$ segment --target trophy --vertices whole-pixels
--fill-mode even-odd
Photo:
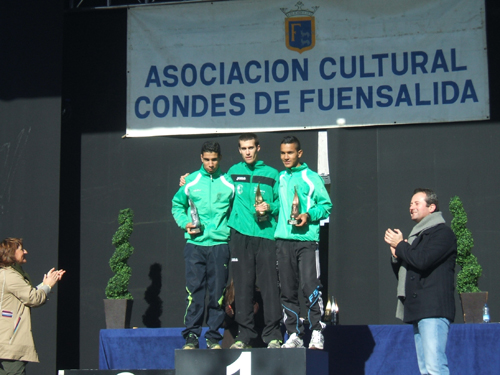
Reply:
[[[330,300],[328,300],[327,304],[324,311],[323,321],[326,323],[330,323],[332,320],[332,305]]]
[[[264,200],[261,193],[260,187],[260,183],[259,183],[256,190],[255,197],[255,206],[260,205],[258,204],[264,203]],[[256,218],[258,222],[263,222],[268,220],[268,214],[265,212],[257,212],[256,214]]]
[[[336,300],[332,294],[332,300],[331,317],[331,321],[332,325],[338,325],[339,323],[339,308]]]
[[[324,317],[324,321],[327,323],[334,325],[338,325],[338,310],[339,312],[338,306],[336,300],[332,294],[331,299],[329,299],[325,309]]]
[[[190,212],[192,221],[191,222],[195,227],[196,228],[191,228],[191,234],[197,234],[201,232],[201,225],[198,213],[193,201],[189,198],[188,199],[188,200],[190,208]]]
[[[290,219],[288,220],[288,224],[292,225],[296,225],[300,223],[297,219],[300,213],[300,204],[298,196],[296,186],[294,189],[295,191],[293,199],[292,204]]]

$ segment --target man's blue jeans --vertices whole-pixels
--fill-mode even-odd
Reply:
[[[421,374],[430,375],[448,375],[449,373],[447,357],[445,352],[447,343],[450,321],[445,318],[425,318],[413,324],[416,349],[418,363]]]

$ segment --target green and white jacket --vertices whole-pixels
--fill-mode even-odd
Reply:
[[[202,165],[199,171],[195,172],[187,176],[185,185],[180,188],[173,198],[172,203],[172,214],[178,226],[184,230],[187,224],[192,222],[188,198],[192,200],[197,209],[201,224],[203,228],[202,232],[196,235],[192,235],[186,232],[185,235],[187,242],[203,246],[212,246],[221,244],[225,244],[229,241],[230,233],[228,225],[229,212],[232,201],[234,197],[234,187],[227,176],[221,173],[220,168],[212,174],[208,174]]]
[[[276,217],[279,211],[278,186],[278,171],[261,161],[257,161],[250,165],[244,162],[240,162],[229,169],[228,173],[236,189],[234,202],[229,222],[230,227],[245,235],[269,239],[274,241],[274,234],[276,226]],[[269,220],[260,222],[256,221],[255,200],[255,194],[259,183],[261,193],[265,202],[270,205]]]
[[[319,241],[319,232],[320,220],[326,219],[330,214],[332,204],[329,195],[319,174],[309,169],[305,162],[299,166],[287,169],[279,174],[279,189],[280,211],[278,222],[275,234],[276,239],[294,240],[303,241]],[[308,224],[303,227],[298,227],[288,224],[290,217],[295,188],[296,188],[300,204],[300,213],[309,213],[310,217]]]

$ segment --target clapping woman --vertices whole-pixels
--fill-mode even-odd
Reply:
[[[38,362],[38,357],[35,348],[31,330],[31,307],[36,307],[44,304],[51,289],[64,276],[65,271],[52,268],[43,278],[43,282],[37,286],[33,285],[29,276],[22,268],[22,264],[27,262],[26,256],[28,252],[23,247],[23,242],[21,238],[7,238],[0,243],[0,371],[0,375],[24,375],[27,362]]]

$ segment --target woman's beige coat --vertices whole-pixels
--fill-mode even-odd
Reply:
[[[31,307],[36,307],[45,303],[47,299],[47,294],[51,289],[47,287],[36,289],[18,272],[11,267],[0,268],[0,309],[1,313],[0,320],[0,358],[13,360],[33,362],[38,362],[38,356],[36,352],[31,330]]]

